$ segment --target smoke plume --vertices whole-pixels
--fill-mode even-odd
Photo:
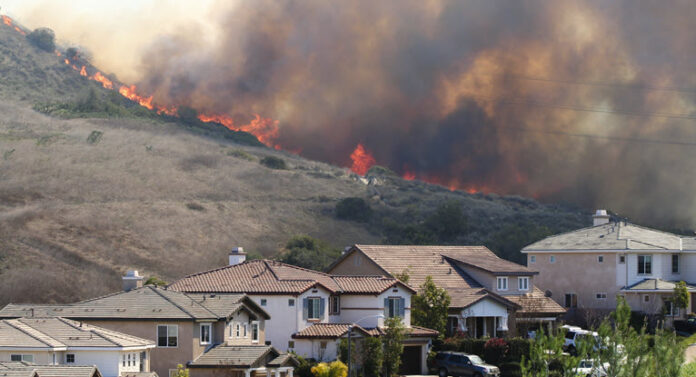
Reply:
[[[695,162],[696,152],[696,75],[692,65],[696,58],[696,41],[690,27],[696,15],[696,3],[677,0],[669,4],[628,1],[555,1],[357,0],[342,2],[319,0],[256,0],[212,3],[205,20],[172,19],[172,27],[149,38],[146,43],[130,31],[128,21],[118,33],[133,39],[142,48],[135,50],[122,49],[109,65],[115,72],[133,70],[137,86],[161,104],[190,106],[208,114],[224,114],[247,124],[256,114],[277,120],[274,144],[309,157],[349,167],[357,144],[370,151],[378,164],[387,166],[403,175],[466,190],[530,196],[544,200],[562,200],[590,207],[607,207],[639,221],[682,226],[696,226]],[[94,30],[81,31],[107,37],[105,30],[94,24]],[[90,45],[96,60],[106,47]],[[138,64],[127,63],[137,55]]]

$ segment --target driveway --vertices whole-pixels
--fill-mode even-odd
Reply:
[[[696,343],[688,346],[685,352],[685,359],[686,363],[690,363],[696,361]]]

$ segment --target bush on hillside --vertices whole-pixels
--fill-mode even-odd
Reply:
[[[260,163],[265,166],[271,169],[282,170],[288,169],[287,168],[287,166],[284,160],[280,158],[273,156],[266,156],[260,160]]]
[[[276,258],[279,261],[305,268],[321,271],[325,269],[342,254],[339,249],[335,248],[323,241],[306,235],[296,235],[291,238],[285,246],[285,251],[279,254]]]
[[[372,215],[372,210],[369,205],[364,199],[356,197],[350,197],[341,200],[336,204],[335,211],[336,215],[339,219],[356,221],[361,222],[368,222]]]
[[[49,52],[53,52],[55,49],[55,34],[52,29],[48,28],[38,28],[33,31],[27,35],[27,39],[33,44],[37,47],[45,51]]]
[[[386,167],[378,165],[373,165],[368,171],[366,175],[367,176],[387,176],[398,177],[398,174]]]

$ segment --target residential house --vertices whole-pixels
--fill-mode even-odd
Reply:
[[[572,311],[580,311],[590,316],[593,312],[608,312],[615,308],[617,295],[624,296],[632,309],[649,314],[660,314],[664,311],[668,317],[683,318],[686,314],[696,311],[696,285],[696,238],[692,236],[682,236],[640,226],[623,221],[612,221],[605,210],[598,210],[593,217],[593,226],[549,237],[525,247],[520,251],[526,255],[529,268],[537,272],[536,284],[558,303]],[[673,289],[677,281],[686,281],[691,299],[686,311],[672,305]]]
[[[57,365],[39,365],[27,362],[0,362],[0,376],[7,377],[103,377],[96,366]],[[156,377],[156,374],[150,373]],[[141,376],[145,377],[146,375]]]
[[[265,346],[265,332],[266,322],[271,316],[248,297],[242,294],[187,294],[150,286],[140,287],[133,283],[135,274],[131,273],[124,280],[124,286],[129,290],[69,305],[24,305],[9,304],[0,311],[0,318],[59,316],[144,338],[152,339],[155,347],[151,350],[150,367],[161,376],[170,376],[179,364],[191,367],[191,377],[211,375],[211,366],[203,367],[202,360],[209,360],[209,351],[231,363],[216,363],[215,373],[242,376],[254,373],[264,375],[268,372],[273,374],[292,375],[293,359],[285,360],[282,365],[268,364],[282,356],[280,352]],[[253,363],[239,364],[234,361],[238,352],[259,356]]]
[[[187,276],[171,284],[167,289],[195,294],[216,294],[245,293],[274,318],[266,324],[266,339],[268,343],[282,350],[293,351],[302,356],[322,360],[332,360],[336,358],[339,339],[347,336],[348,327],[354,323],[369,332],[356,330],[356,336],[379,336],[384,324],[384,319],[390,317],[401,317],[410,334],[405,352],[414,363],[404,366],[414,374],[424,373],[426,369],[425,361],[430,347],[432,337],[437,336],[436,331],[411,326],[411,297],[416,291],[394,278],[382,276],[335,276],[269,260],[258,260],[246,261],[237,248],[230,256],[230,265],[223,267]]]
[[[96,366],[104,377],[113,377],[124,376],[130,372],[149,372],[149,352],[156,345],[153,341],[58,317],[32,317],[0,320],[0,362],[23,362],[36,363],[41,365]]]
[[[535,287],[536,272],[517,264],[500,258],[484,246],[425,246],[379,245],[353,245],[328,269],[329,274],[354,275],[399,276],[406,273],[409,277],[409,285],[420,288],[429,275],[437,286],[446,290],[451,298],[448,321],[448,333],[461,332],[474,337],[526,334],[526,330],[534,327],[551,325],[566,311]]]

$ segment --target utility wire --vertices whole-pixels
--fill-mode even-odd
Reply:
[[[598,139],[614,141],[648,144],[659,144],[685,146],[696,146],[696,142],[680,141],[672,140],[649,139],[632,137],[610,136],[591,134],[568,132],[564,131],[548,130],[520,127],[504,127],[500,130],[507,130],[525,132],[541,133],[590,139]]]
[[[696,93],[696,88],[671,87],[664,87],[648,85],[634,84],[629,84],[613,82],[590,81],[586,81],[539,77],[533,77],[521,75],[508,74],[504,74],[500,77],[519,80],[545,82],[565,84],[589,86],[594,86],[627,89],[649,91],[668,91],[686,93]]]

